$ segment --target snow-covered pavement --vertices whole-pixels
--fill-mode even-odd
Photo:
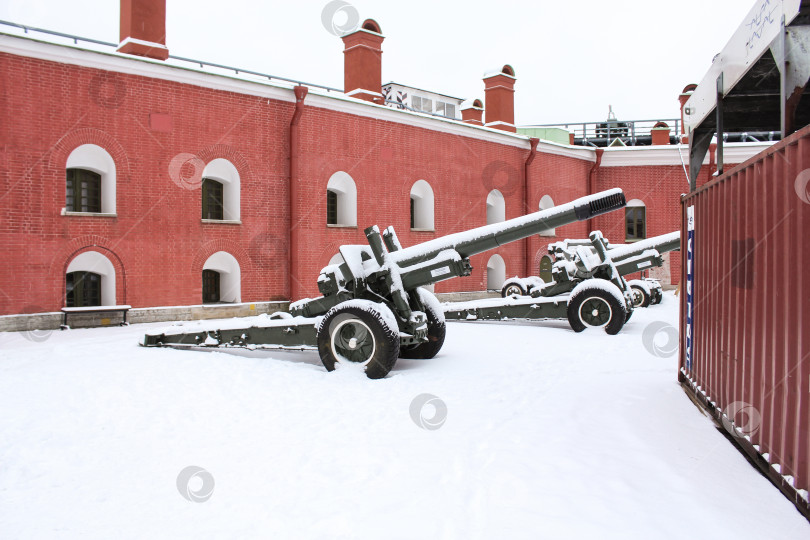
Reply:
[[[54,332],[32,341],[21,334],[0,334],[0,537],[5,538],[607,538],[810,538],[810,525],[780,493],[745,460],[688,399],[677,383],[677,355],[668,348],[666,327],[656,335],[657,357],[643,333],[654,322],[676,325],[678,301],[668,292],[662,304],[638,311],[617,337],[592,330],[577,335],[564,323],[448,323],[448,338],[439,356],[429,361],[400,361],[387,379],[374,381],[352,369],[326,373],[316,352],[239,351],[217,352],[141,348],[136,344],[145,332],[166,324]],[[420,428],[410,415],[411,402],[425,393],[439,398],[420,410],[426,426],[446,406],[446,422]],[[178,475],[191,465],[208,471],[182,477],[178,488]]]

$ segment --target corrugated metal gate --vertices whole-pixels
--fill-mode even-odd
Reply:
[[[686,276],[681,302],[680,382],[701,403],[809,520],[808,492],[810,488],[810,248],[810,153],[810,125],[682,199],[682,276]]]

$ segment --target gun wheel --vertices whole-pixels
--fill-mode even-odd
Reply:
[[[588,328],[604,328],[607,334],[614,335],[620,331],[627,319],[627,309],[623,303],[621,291],[613,284],[604,280],[587,280],[576,287],[572,292],[569,301],[567,312],[569,323],[575,332],[580,332]]]
[[[325,315],[318,330],[317,340],[321,360],[328,371],[333,371],[338,364],[358,364],[363,366],[367,376],[372,379],[384,378],[395,365],[399,352],[399,341],[398,330],[390,325],[389,320],[395,320],[390,312],[386,315],[382,310],[389,308],[368,301],[361,307],[336,305]]]
[[[502,292],[502,297],[506,298],[515,295],[520,296],[524,296],[527,294],[523,287],[516,283],[509,283],[503,287]]]
[[[634,284],[630,286],[632,291],[634,307],[648,307],[650,304],[652,299],[650,294],[641,286]]]

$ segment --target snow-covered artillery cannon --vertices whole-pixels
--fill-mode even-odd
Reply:
[[[598,230],[590,234],[590,247],[578,241],[572,256],[567,257],[564,253],[551,270],[555,280],[532,289],[531,296],[512,295],[508,297],[468,302],[445,304],[445,316],[450,319],[479,320],[526,319],[530,320],[567,319],[573,330],[579,332],[588,327],[602,327],[609,334],[617,334],[632,314],[634,303],[631,289],[616,269],[608,254],[607,243]]]
[[[470,275],[472,268],[469,258],[474,255],[537,234],[543,230],[583,220],[624,207],[627,202],[620,188],[577,199],[573,202],[499,223],[445,236],[407,248],[402,248],[391,226],[381,233],[376,225],[364,230],[369,245],[345,245],[339,249],[344,262],[323,268],[318,278],[319,298],[299,300],[290,305],[290,313],[274,314],[248,329],[237,322],[213,330],[201,329],[190,332],[183,327],[145,336],[144,346],[227,346],[281,348],[303,348],[317,346],[323,364],[331,372],[337,363],[351,362],[364,365],[366,375],[371,378],[382,378],[392,369],[398,357],[413,358],[433,358],[442,347],[445,335],[445,324],[441,306],[433,295],[421,287],[451,278]]]
[[[612,245],[597,231],[587,240],[566,240],[549,244],[548,249],[549,255],[554,258],[551,270],[551,281],[547,283],[535,276],[527,278],[512,278],[506,281],[502,289],[502,297],[529,295],[536,297],[550,297],[570,292],[579,283],[587,279],[598,278],[610,280],[614,270],[621,277],[653,267],[661,267],[664,263],[663,254],[680,248],[680,231],[673,232],[625,245]],[[648,279],[627,281],[633,295],[634,305],[645,307],[652,303],[658,303],[661,299],[661,288],[657,281]],[[605,251],[606,258],[595,261],[600,249]]]

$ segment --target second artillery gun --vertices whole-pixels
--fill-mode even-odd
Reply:
[[[449,235],[407,248],[402,247],[392,227],[380,232],[376,225],[364,230],[369,245],[344,245],[339,249],[344,262],[322,268],[317,281],[321,297],[297,301],[290,305],[290,313],[276,313],[247,328],[238,321],[209,330],[200,323],[193,329],[187,324],[145,336],[143,346],[197,347],[306,348],[317,347],[322,362],[329,372],[339,363],[361,364],[369,378],[382,378],[392,369],[398,357],[430,359],[440,351],[445,338],[445,321],[441,306],[434,295],[422,287],[444,280],[472,274],[470,257],[505,244],[526,238],[544,230],[587,219],[624,207],[626,203],[623,192],[618,188],[578,199],[573,202],[499,223]]]
[[[551,267],[551,281],[545,282],[539,277],[534,276],[527,278],[511,278],[505,282],[501,293],[503,297],[529,295],[533,297],[550,297],[570,292],[577,284],[589,279],[598,278],[612,280],[615,273],[622,277],[650,268],[663,266],[664,262],[662,255],[667,252],[680,249],[680,232],[676,231],[625,245],[610,244],[599,231],[594,231],[588,240],[566,240],[549,244],[548,249],[549,255],[554,261]],[[627,281],[633,295],[635,307],[646,307],[651,303],[659,303],[661,298],[660,284],[654,280],[644,279]],[[600,257],[600,250],[604,252],[605,257]]]

